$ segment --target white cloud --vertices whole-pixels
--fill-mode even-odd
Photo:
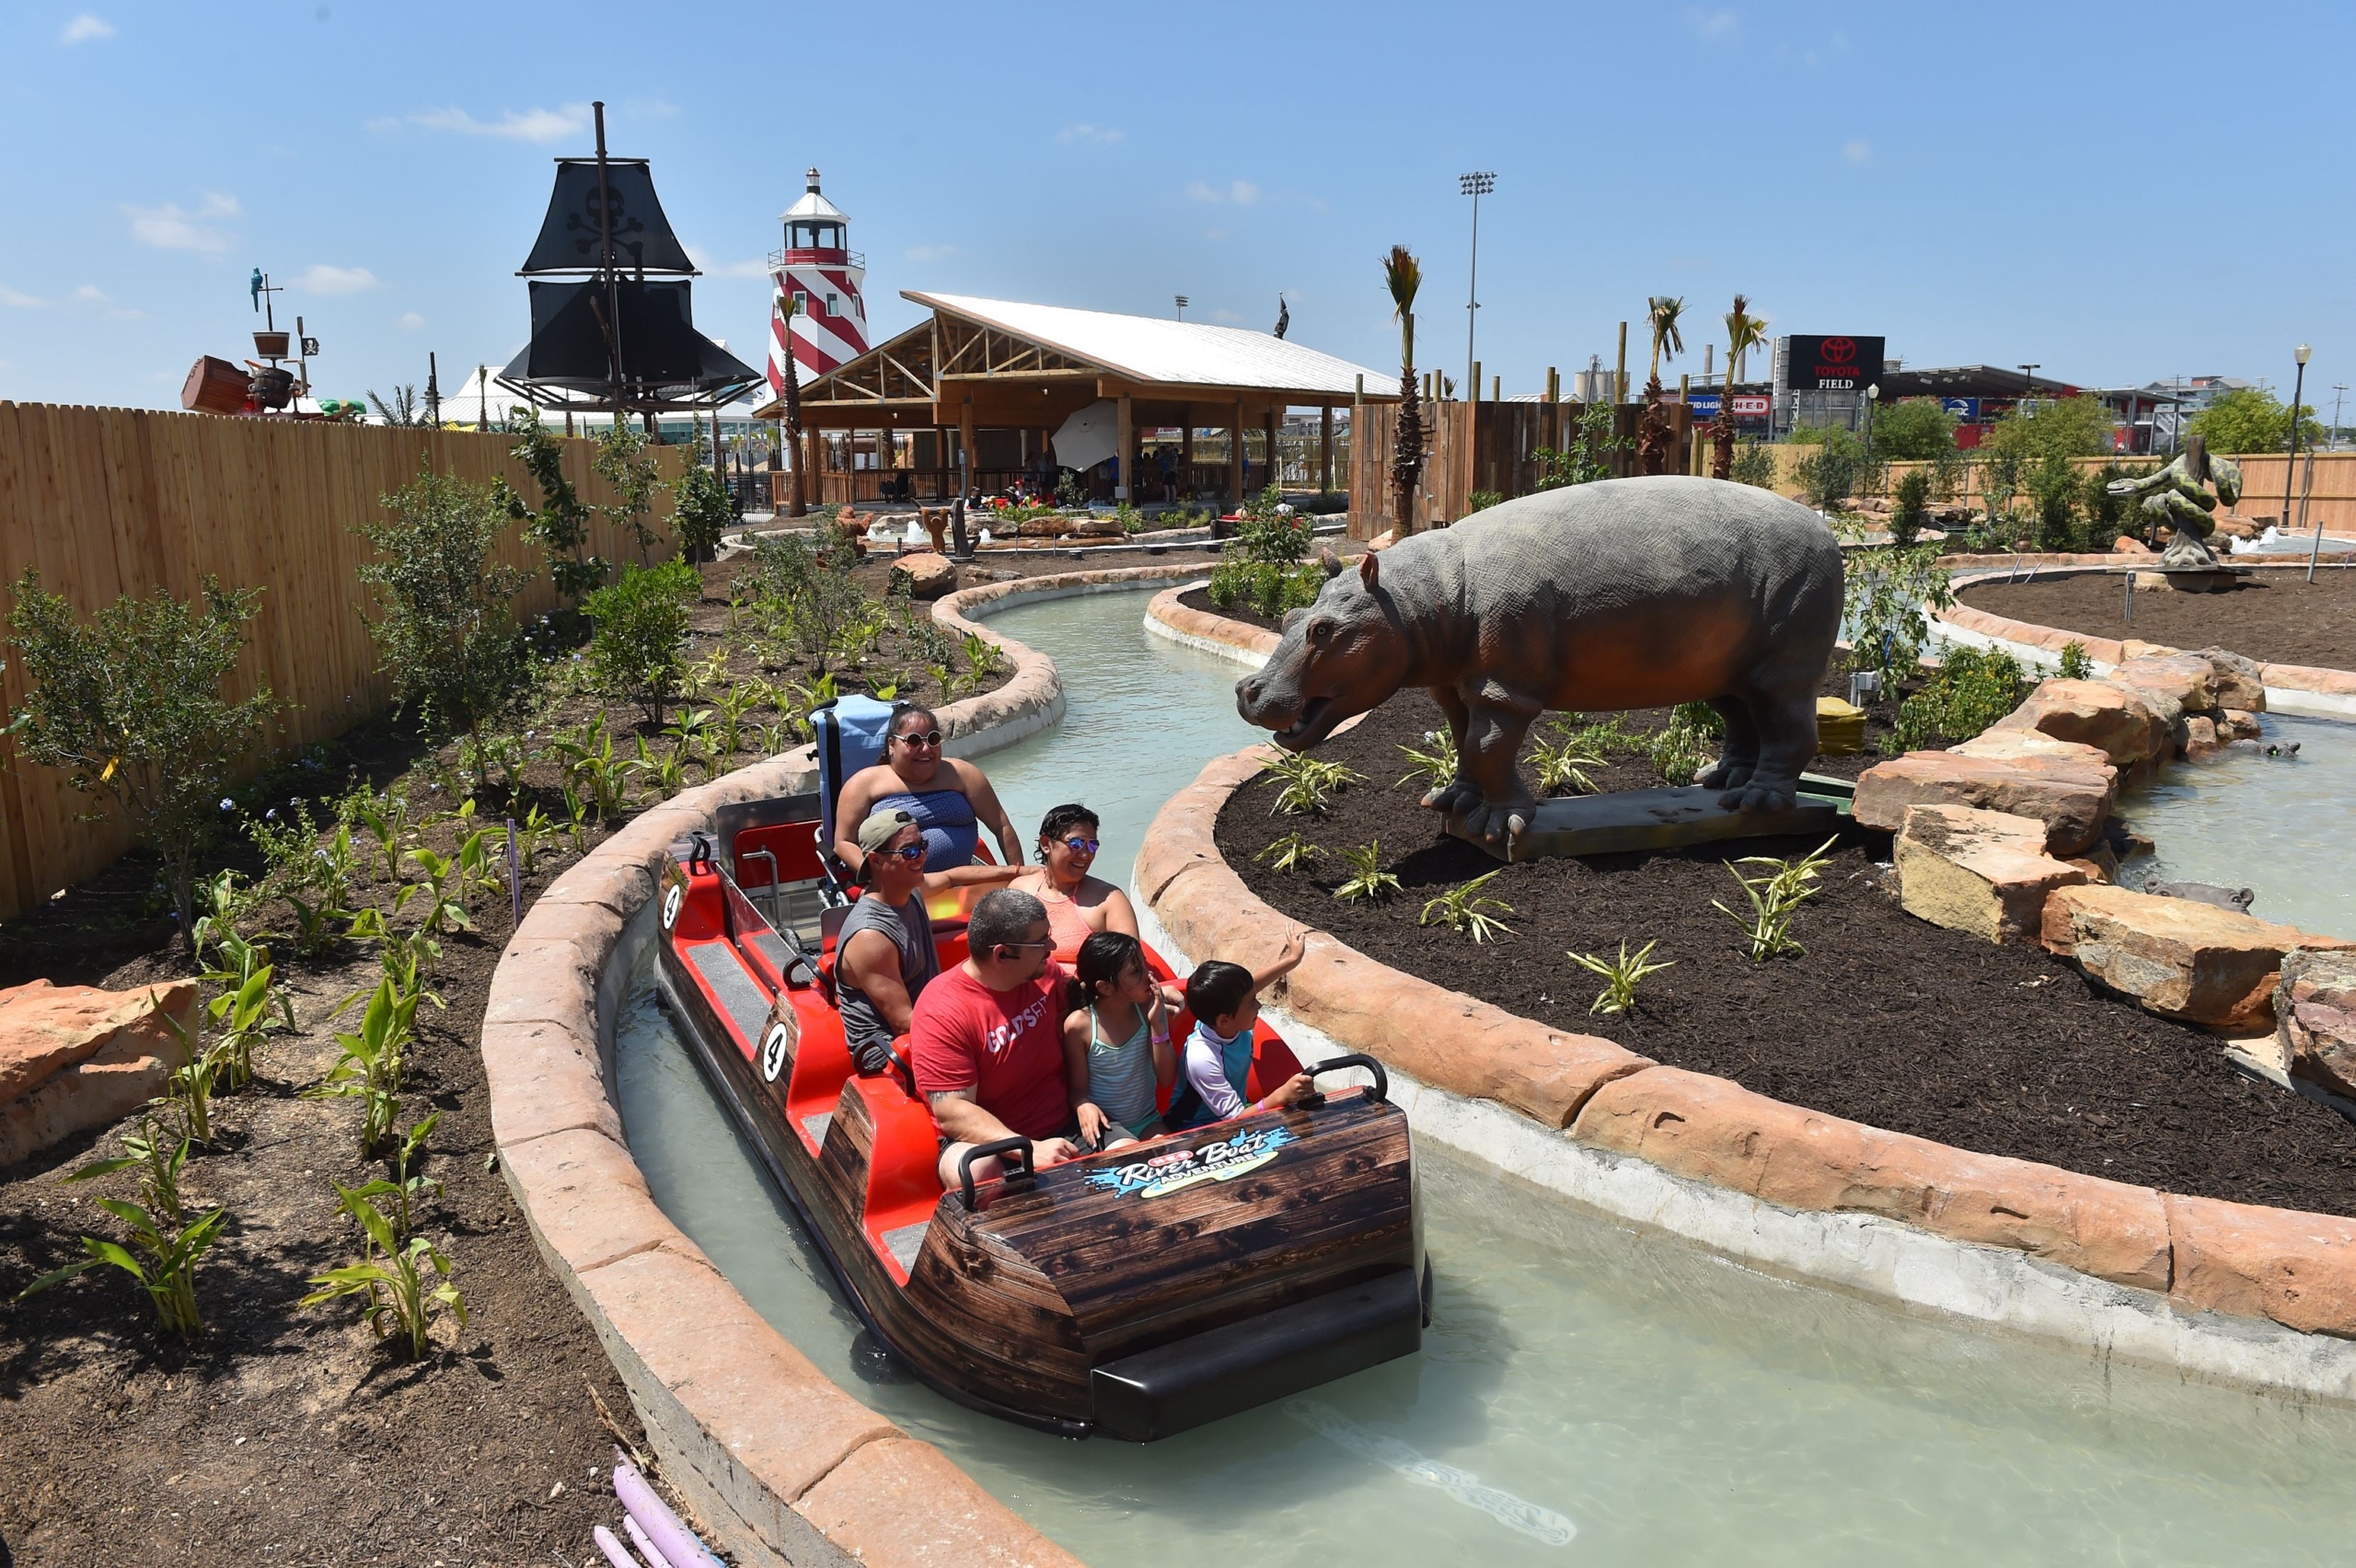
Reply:
[[[94,14],[85,12],[78,15],[64,28],[60,39],[61,45],[67,46],[110,38],[115,35],[116,28]]]
[[[588,104],[569,104],[557,110],[537,108],[522,113],[509,110],[496,121],[479,121],[462,109],[452,107],[410,116],[411,122],[428,129],[455,132],[471,135],[492,136],[544,144],[580,134],[589,126],[590,109]]]
[[[137,242],[159,248],[190,250],[204,254],[218,254],[228,249],[234,236],[207,225],[241,214],[242,209],[234,195],[210,192],[193,213],[168,202],[157,208],[141,208],[125,204],[121,209],[131,218],[133,236]]]
[[[1871,159],[1871,146],[1866,141],[1859,139],[1850,141],[1843,144],[1842,155],[1845,160],[1852,165],[1864,165]]]
[[[75,288],[65,301],[70,306],[93,312],[109,320],[128,320],[144,318],[144,312],[117,305],[101,290],[94,285],[87,283]]]
[[[632,99],[624,106],[628,113],[634,118],[663,119],[673,117],[679,113],[678,106],[662,99]]]
[[[409,311],[400,316],[398,319],[397,325],[405,331],[414,332],[424,327],[425,319],[421,314],[414,311]]]
[[[0,282],[0,305],[20,309],[33,309],[44,307],[48,302],[37,296],[25,294],[10,287],[4,282]]]
[[[293,281],[293,286],[299,290],[324,295],[343,295],[366,292],[380,286],[380,280],[365,267],[341,267],[326,264],[315,264]]]
[[[1100,146],[1111,145],[1125,140],[1125,133],[1118,129],[1081,122],[1067,125],[1056,133],[1055,139],[1058,144]]]
[[[711,276],[725,278],[765,279],[770,276],[770,271],[765,259],[756,258],[736,260],[706,267],[705,271]]]
[[[1732,44],[1738,40],[1739,30],[1739,17],[1736,12],[1727,8],[1706,10],[1696,7],[1685,12],[1684,24],[1686,30],[1707,43]]]
[[[1209,313],[1212,319],[1218,323],[1233,325],[1242,323],[1244,318],[1238,313],[1225,309],[1215,309]]]
[[[959,253],[959,248],[953,244],[941,244],[911,246],[904,253],[907,260],[921,263],[929,263],[947,259]]]
[[[1224,186],[1215,186],[1199,179],[1189,181],[1185,193],[1193,200],[1211,203],[1232,203],[1238,205],[1252,205],[1258,202],[1263,192],[1254,182],[1240,179],[1234,180]]]

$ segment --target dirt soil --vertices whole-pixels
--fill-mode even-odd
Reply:
[[[1726,861],[1736,855],[1803,856],[1815,843],[1768,839],[1676,852],[1532,861],[1504,868],[1484,891],[1512,906],[1497,914],[1513,930],[1488,944],[1416,921],[1429,898],[1500,865],[1484,852],[1445,835],[1417,801],[1421,782],[1393,787],[1407,766],[1399,750],[1442,722],[1426,696],[1410,691],[1317,750],[1369,776],[1336,796],[1324,817],[1272,817],[1276,785],[1265,778],[1239,790],[1220,816],[1217,837],[1227,860],[1271,906],[1397,968],[1559,1028],[1603,1035],[1666,1064],[1724,1076],[1763,1094],[1902,1133],[2184,1193],[2356,1216],[2356,1126],[2320,1105],[2237,1072],[2208,1032],[2157,1019],[2096,988],[2072,965],[2041,951],[1993,945],[1911,918],[1897,905],[1887,836],[1853,829],[1842,836],[1793,928],[1807,951],[1754,966],[1741,948],[1738,924],[1712,904],[1750,908]],[[1623,940],[1676,965],[1644,981],[1632,1014],[1590,1014],[1601,981],[1566,960],[1566,951],[1613,957]],[[1340,850],[1375,840],[1403,887],[1383,904],[1335,901]],[[1280,875],[1253,860],[1273,839],[1298,831],[1327,851],[1306,870]],[[1597,784],[1614,789],[1652,782],[1616,769]]]
[[[2188,649],[2223,647],[2261,662],[2356,670],[2356,570],[2324,566],[2311,585],[2299,570],[2262,569],[2242,579],[2236,588],[2216,593],[2137,592],[2131,623],[2125,618],[2125,589],[2119,574],[2105,572],[1974,586],[1958,596],[1973,608],[2038,625],[2115,639],[2134,639]]]

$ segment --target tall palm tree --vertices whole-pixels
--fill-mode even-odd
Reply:
[[[796,360],[793,352],[792,328],[789,320],[787,351],[783,357],[783,386],[781,390],[783,439],[791,460],[787,516],[797,519],[806,515],[809,497],[806,488],[811,477],[805,474],[807,453],[803,440],[803,417]],[[789,296],[788,309],[793,308]]]
[[[1403,245],[1394,245],[1383,261],[1384,280],[1402,329],[1401,401],[1396,420],[1394,451],[1392,470],[1398,533],[1403,536],[1414,531],[1413,498],[1423,463],[1423,432],[1413,354],[1415,328],[1413,306],[1422,280],[1419,262]]]
[[[1647,312],[1651,340],[1651,359],[1647,382],[1657,389],[1658,384],[1658,370],[1665,345],[1670,358],[1684,351],[1679,321],[1685,303],[1681,297],[1649,296]]]
[[[1729,341],[1726,381],[1717,419],[1713,429],[1712,477],[1722,479],[1730,478],[1735,435],[1732,388],[1738,377],[1738,368],[1750,349],[1763,344],[1766,321],[1750,312],[1747,295],[1735,294],[1731,310],[1723,317]]]

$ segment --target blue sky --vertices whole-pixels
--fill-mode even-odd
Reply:
[[[2045,374],[2102,384],[2211,372],[2288,380],[2293,344],[2314,343],[2309,389],[2356,379],[2349,265],[2356,222],[2339,104],[2356,53],[2356,7],[1686,6],[938,6],[913,2],[806,16],[781,7],[219,6],[15,3],[0,17],[0,137],[18,239],[0,254],[0,398],[171,407],[195,357],[247,351],[248,271],[269,269],[326,348],[313,376],[325,396],[377,388],[511,355],[527,324],[519,264],[546,203],[552,156],[589,152],[588,99],[607,101],[612,151],[651,158],[669,214],[710,274],[697,285],[698,325],[758,363],[768,300],[758,264],[814,162],[868,257],[871,314],[884,331],[915,320],[905,286],[1156,314],[1184,292],[1194,317],[1267,329],[1286,291],[1297,340],[1382,368],[1398,359],[1376,260],[1395,239],[1426,260],[1417,360],[1461,373],[1469,208],[1455,176],[1493,168],[1498,190],[1482,203],[1481,359],[1511,393],[1586,363],[1656,292],[1689,299],[1689,369],[1738,288],[1782,331],[1879,333],[1911,364],[2041,362]]]

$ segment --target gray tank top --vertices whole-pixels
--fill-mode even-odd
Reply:
[[[902,979],[911,1001],[940,971],[931,925],[920,890],[897,908],[871,894],[863,895],[852,907],[838,933],[837,983],[839,1006],[848,1046],[863,1071],[880,1071],[884,1062],[881,1048],[894,1039],[894,1032],[876,1010],[872,1001],[850,982],[838,959],[855,934],[872,930],[886,936],[899,951]]]
[[[1141,1008],[1136,1028],[1126,1040],[1115,1042],[1107,1038],[1092,1004],[1088,1064],[1091,1100],[1112,1119],[1135,1131],[1158,1113],[1158,1083],[1149,1040],[1150,1010]]]

